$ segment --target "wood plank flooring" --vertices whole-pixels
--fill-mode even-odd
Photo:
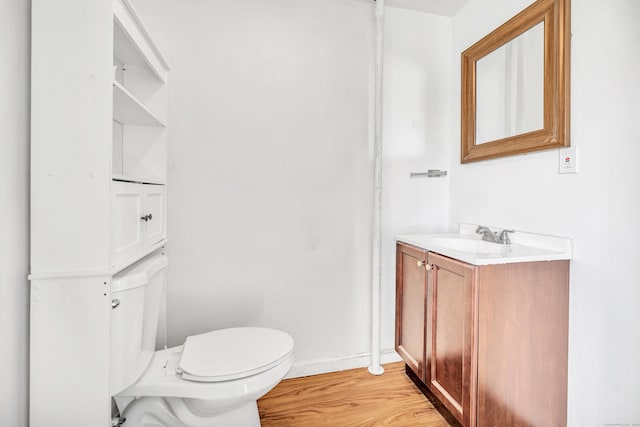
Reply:
[[[394,426],[403,427],[425,426],[432,427],[450,427],[447,422],[404,373],[404,362],[400,362],[384,365],[385,373],[381,376],[371,376],[365,368],[313,376],[284,380],[270,392],[257,402],[263,427],[313,427],[317,426],[350,427]]]

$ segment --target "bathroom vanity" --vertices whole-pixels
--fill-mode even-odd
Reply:
[[[396,288],[396,350],[406,363],[407,373],[422,391],[463,426],[566,426],[569,277],[569,260],[571,256],[571,243],[569,239],[518,232],[514,233],[511,246],[482,241],[472,225],[462,224],[459,233],[404,236],[397,237]]]

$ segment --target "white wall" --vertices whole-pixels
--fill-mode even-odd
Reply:
[[[443,232],[447,227],[449,178],[409,178],[410,172],[425,172],[429,169],[447,169],[449,162],[450,129],[451,45],[451,19],[434,15],[395,8],[387,7],[385,11],[385,26],[383,132],[383,170],[382,309],[382,323],[381,345],[383,349],[393,349],[395,344],[395,235],[408,233]]]
[[[459,143],[451,144],[451,227],[466,221],[565,236],[574,238],[575,254],[571,268],[568,426],[631,425],[640,421],[640,282],[635,267],[640,257],[640,190],[640,170],[635,163],[640,157],[640,129],[637,124],[640,107],[640,3],[636,0],[614,0],[605,4],[596,0],[572,1],[572,69],[571,92],[572,145],[579,147],[580,174],[558,175],[558,154],[556,150],[465,165],[459,165]],[[453,105],[452,112],[454,141],[459,141],[459,53],[531,2],[524,0],[473,0],[453,18]]]
[[[30,65],[29,53],[30,27],[30,1],[3,0],[0,4],[0,51],[3,65],[0,69],[0,127],[2,134],[0,141],[0,236],[2,243],[0,254],[0,299],[3,303],[0,313],[0,340],[3,349],[0,353],[0,364],[4,367],[0,384],[0,425],[20,427],[27,425],[28,385],[28,330],[29,308],[27,275],[29,254],[29,192],[29,87]]]
[[[296,334],[299,364],[368,353],[371,180],[367,149],[369,118],[365,114],[371,100],[370,68],[373,62],[371,5],[348,0],[324,3],[275,1],[268,6],[252,2],[203,4],[141,1],[137,4],[169,57],[172,66],[171,113],[170,231],[172,263],[170,277],[170,339],[179,342],[186,335],[216,327],[249,324],[279,326]],[[395,237],[398,233],[440,231],[447,227],[448,179],[409,178],[409,173],[448,167],[451,19],[387,7],[385,20],[384,143],[382,349],[389,352],[394,346],[395,308]],[[215,277],[206,284],[184,284],[205,276],[208,265],[216,265]],[[207,211],[210,221],[193,220],[191,213]],[[332,111],[318,123],[318,109],[331,105]],[[340,266],[339,257],[355,260],[353,266]],[[357,98],[340,99],[343,91],[357,92]],[[321,264],[314,247],[321,234]],[[358,194],[356,199],[345,205],[347,193]],[[289,265],[290,248],[295,248],[292,262],[306,265]],[[352,172],[335,167],[345,161]],[[293,283],[306,275],[308,283]],[[257,254],[237,257],[238,251]],[[357,137],[348,142],[345,131]],[[314,99],[317,105],[308,104],[304,99]],[[252,262],[261,268],[251,272]],[[294,44],[290,32],[297,32]],[[311,32],[300,30],[311,25]],[[355,130],[354,118],[360,122]]]
[[[169,249],[168,331],[170,344],[179,344],[188,335],[224,327],[251,325],[279,328],[289,332],[296,341],[297,365],[358,355],[369,352],[371,227],[371,167],[369,133],[370,77],[374,44],[373,4],[351,0],[229,0],[203,1],[145,0],[136,3],[172,67],[170,88]]]

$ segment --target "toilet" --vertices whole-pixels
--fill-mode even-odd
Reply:
[[[123,427],[260,427],[257,400],[278,384],[294,364],[294,342],[289,334],[275,329],[252,327],[241,327],[218,330],[188,337],[182,345],[155,351],[157,329],[164,289],[165,273],[168,261],[165,255],[152,255],[114,276],[111,286],[112,308],[110,322],[110,389],[122,417]]]

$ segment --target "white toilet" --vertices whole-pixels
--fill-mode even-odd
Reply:
[[[188,337],[182,346],[155,351],[156,333],[164,288],[165,272],[168,262],[165,255],[155,255],[145,259],[114,276],[111,292],[112,300],[110,349],[110,384],[111,392],[125,421],[123,427],[260,427],[257,400],[278,384],[294,364],[293,339],[284,332],[266,328],[244,327],[219,330]]]

